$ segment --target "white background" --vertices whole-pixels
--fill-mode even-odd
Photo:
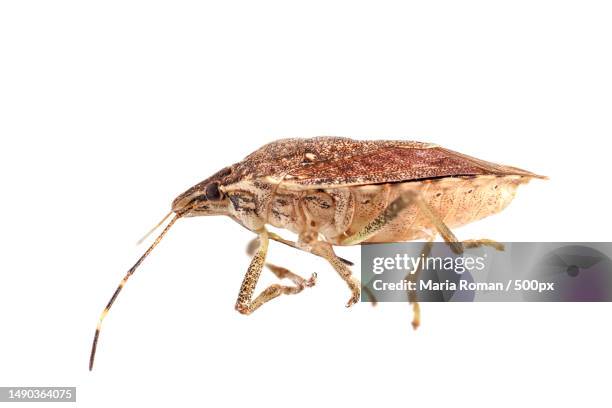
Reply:
[[[434,142],[483,159],[511,164],[551,177],[521,188],[514,203],[500,214],[456,231],[460,238],[491,238],[501,241],[609,241],[608,181],[612,102],[611,11],[607,2],[582,1],[345,2],[325,1],[294,2],[4,1],[0,7],[0,164],[1,183],[0,286],[0,385],[77,385],[79,406],[151,405],[202,406],[488,406],[595,406],[609,402],[610,304],[423,304],[423,327],[413,333],[408,304],[344,307],[350,292],[324,261],[272,243],[269,259],[305,275],[318,271],[318,286],[299,295],[277,299],[250,316],[241,316],[232,308],[248,261],[244,248],[253,235],[227,218],[182,219],[127,285],[104,324],[94,372],[87,372],[88,353],[98,315],[124,273],[144,250],[134,242],[168,211],[171,200],[183,190],[268,142],[286,136],[338,135],[366,139],[411,139]],[[358,262],[359,248],[341,248],[339,254]],[[259,288],[275,280],[265,271]]]

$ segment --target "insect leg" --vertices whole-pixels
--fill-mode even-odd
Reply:
[[[283,238],[277,234],[272,232],[268,232],[269,238],[273,240],[291,247],[300,250],[304,250],[299,247],[297,243]],[[256,237],[251,241],[250,241],[247,247],[247,255],[248,253],[251,257],[258,245],[258,238]],[[352,266],[355,264],[348,260],[341,257],[338,257],[341,261],[347,265]]]
[[[345,307],[349,307],[356,303],[360,298],[361,285],[358,279],[353,277],[350,269],[335,253],[331,244],[316,240],[308,239],[305,235],[300,235],[299,245],[315,255],[325,258],[347,284],[352,293],[351,297]]]
[[[359,231],[352,235],[345,238],[342,243],[344,245],[354,245],[365,241],[369,238],[373,236],[392,221],[397,218],[400,213],[410,205],[419,204],[418,194],[414,191],[410,190],[405,192],[393,201],[384,209],[378,215],[378,216]],[[440,225],[436,225],[436,229],[439,229],[441,234],[448,236],[450,240],[456,239],[450,230],[441,222]],[[431,212],[428,208],[426,211]]]
[[[243,280],[235,307],[237,311],[243,314],[250,314],[265,303],[283,294],[295,294],[301,291],[304,287],[292,286],[284,286],[277,284],[271,285],[264,290],[253,300],[252,297],[263,268],[268,248],[269,240],[268,232],[264,229],[259,234],[259,247],[253,257],[246,274]]]
[[[488,239],[469,240],[459,241],[449,228],[443,221],[439,214],[415,193],[413,193],[414,200],[423,214],[428,218],[435,228],[440,234],[444,240],[456,254],[461,254],[467,248],[474,248],[482,246],[489,246],[502,251],[504,250],[504,246],[496,241]]]
[[[298,287],[302,290],[306,287],[311,287],[315,285],[317,273],[313,273],[309,279],[305,279],[298,275],[283,267],[278,266],[270,263],[266,263],[265,266],[269,269],[280,279],[286,278],[290,280]],[[253,256],[259,244],[259,238],[255,237],[247,246],[247,253],[249,256]],[[272,233],[268,232],[270,239]]]
[[[387,206],[374,220],[369,223],[360,231],[344,239],[342,244],[349,245],[353,245],[364,241],[371,237],[392,221],[406,208],[411,205],[416,205],[420,211],[432,224],[435,229],[454,252],[458,254],[463,253],[464,248],[472,248],[482,246],[490,246],[502,251],[504,246],[492,240],[487,239],[459,241],[442,219],[433,208],[423,200],[417,192],[413,190],[406,191]]]
[[[408,291],[408,296],[409,302],[413,309],[413,318],[412,323],[413,329],[417,329],[420,324],[420,307],[418,301],[418,295],[416,290]],[[422,258],[427,258],[430,254],[435,236],[431,236],[429,240],[425,243],[421,253]],[[417,282],[422,268],[422,263],[418,263],[420,264],[414,273],[409,273],[405,279],[409,281]]]
[[[468,240],[464,240],[463,243],[464,248],[475,248],[483,246],[488,246],[493,248],[499,251],[504,251],[504,245],[496,241],[489,239],[470,239]]]
[[[273,264],[267,263],[266,266],[280,279],[286,278],[292,281],[300,291],[307,287],[311,287],[315,285],[317,275],[315,271],[309,279],[305,279],[287,269]]]

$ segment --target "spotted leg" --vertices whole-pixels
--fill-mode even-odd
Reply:
[[[265,266],[269,269],[280,279],[284,279],[286,278],[292,281],[300,291],[307,287],[311,287],[315,285],[316,281],[317,274],[313,273],[309,279],[305,279],[298,275],[283,267],[275,265],[270,263],[266,263]],[[259,240],[256,236],[248,245],[247,248],[247,255],[253,256],[259,244]],[[269,233],[271,239],[272,237],[272,233]]]
[[[265,289],[253,300],[252,297],[264,265],[269,243],[269,239],[267,230],[263,229],[259,233],[259,245],[252,259],[246,274],[241,285],[237,301],[235,306],[236,310],[243,314],[250,314],[267,302],[283,294],[295,294],[301,292],[304,287],[314,285],[315,274],[311,279],[306,280],[286,270],[286,274],[278,267],[271,265],[277,270],[271,269],[280,278],[279,274],[292,280],[297,286],[285,286],[278,284],[271,285]],[[295,283],[300,282],[301,284]]]
[[[347,284],[352,293],[351,297],[345,307],[349,307],[356,303],[360,298],[360,288],[361,286],[359,280],[352,276],[350,268],[335,253],[331,244],[321,241],[316,238],[316,234],[306,232],[299,235],[298,243],[297,243],[300,248],[326,259],[330,264]]]
[[[293,281],[300,289],[300,291],[305,287],[312,287],[316,282],[317,273],[313,273],[308,280],[292,272],[287,269],[267,262],[266,265],[279,279],[287,278]],[[284,239],[278,235],[271,232],[269,232],[269,238],[299,250],[303,250],[318,256],[323,256],[321,255],[327,251],[320,251],[320,253],[316,253],[299,246],[298,243]],[[252,256],[259,243],[259,239],[256,237],[247,245],[247,254]],[[376,306],[377,300],[375,296],[367,286],[364,286],[363,289],[367,294],[370,300],[371,306]],[[352,262],[334,254],[334,256],[344,264],[348,266],[353,266]],[[345,275],[346,273],[342,271],[341,276]],[[350,271],[348,268],[342,268]],[[353,283],[348,286],[352,287]]]

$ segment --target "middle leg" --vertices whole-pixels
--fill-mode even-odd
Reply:
[[[345,307],[349,307],[359,301],[361,293],[361,286],[360,281],[353,276],[349,267],[335,253],[331,244],[323,241],[319,241],[316,237],[309,233],[301,233],[297,244],[303,249],[315,255],[322,257],[327,260],[330,264],[347,284],[352,293],[351,297]]]

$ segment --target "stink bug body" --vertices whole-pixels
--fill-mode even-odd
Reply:
[[[511,202],[519,185],[541,176],[517,168],[484,161],[431,144],[405,141],[361,141],[337,137],[319,137],[307,139],[284,139],[265,145],[239,162],[223,169],[179,195],[172,203],[172,219],[149,248],[125,276],[102,313],[96,330],[90,358],[90,371],[93,364],[101,323],[124,284],[177,220],[182,217],[226,215],[258,235],[250,247],[253,257],[239,291],[235,309],[244,314],[250,314],[266,302],[283,294],[295,294],[315,284],[316,274],[306,279],[285,269],[265,262],[269,240],[275,240],[326,259],[350,288],[351,294],[347,307],[357,302],[360,296],[360,283],[352,274],[348,262],[334,254],[333,245],[353,245],[375,242],[392,242],[425,239],[431,242],[438,234],[458,253],[465,247],[488,245],[501,249],[499,244],[489,239],[458,241],[451,229],[499,212]],[[294,285],[273,284],[254,297],[255,287],[265,264],[280,278],[288,278]],[[289,241],[267,230],[266,225],[286,229],[298,235],[297,241]],[[413,326],[418,326],[419,312],[416,299],[411,299],[415,312]]]

